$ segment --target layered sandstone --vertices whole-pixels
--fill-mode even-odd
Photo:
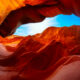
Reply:
[[[0,28],[0,35],[5,36],[13,34],[18,26],[20,26],[17,24],[21,24],[34,22],[38,22],[42,21],[45,17],[53,17],[60,14],[72,14],[72,13],[78,16],[80,16],[80,5],[79,7],[80,0],[74,1],[76,0],[10,0],[4,1],[6,0],[0,0],[0,25],[1,23]]]
[[[45,31],[40,34],[37,34],[32,36],[28,36],[24,37],[14,36],[3,38],[1,36],[0,47],[0,51],[2,51],[0,59],[0,76],[0,80],[58,80],[60,77],[60,80],[64,79],[67,80],[79,80],[80,70],[79,66],[80,66],[80,34],[80,27],[78,26],[73,26],[69,27],[64,27],[60,28],[52,27],[47,28]],[[11,47],[14,46],[15,50],[12,50]],[[6,44],[9,47],[8,49],[6,46]],[[77,71],[75,70],[78,69]],[[68,73],[68,78],[67,76]],[[70,69],[70,73],[69,71]]]
[[[80,8],[79,3],[80,5],[80,0],[5,0],[0,0],[0,42],[0,80],[80,80],[80,67],[79,69],[80,63],[80,26],[62,27],[63,28],[50,27],[43,32],[42,33],[31,36],[21,37],[23,36],[17,36],[11,35],[13,36],[9,36],[7,35],[10,35],[14,33],[19,24],[23,24],[33,22],[39,22],[46,18],[47,17],[52,17],[61,14],[72,14],[72,13],[78,16],[80,16]],[[7,37],[3,38],[2,36],[8,36],[9,37]]]

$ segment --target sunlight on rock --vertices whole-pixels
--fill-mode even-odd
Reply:
[[[79,23],[80,19],[80,18],[74,15],[60,15],[50,18],[46,18],[44,21],[36,23],[31,23],[22,25],[18,28],[14,34],[14,35],[18,35],[23,36],[32,35],[43,32],[46,28],[53,26],[58,27],[62,27],[67,26],[68,27],[74,25],[80,25],[80,21]]]

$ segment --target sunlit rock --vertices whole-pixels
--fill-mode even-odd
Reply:
[[[80,8],[79,4],[80,2],[79,0],[75,1],[76,0],[10,0],[4,1],[6,0],[1,0],[0,3],[0,25],[1,23],[0,28],[0,35],[5,36],[6,36],[10,35],[14,33],[17,27],[19,27],[18,24],[21,24],[35,22],[39,22],[43,21],[45,17],[53,17],[60,14],[67,14],[71,15],[69,14],[74,14],[78,16],[80,16]]]
[[[73,79],[74,80],[78,80],[80,79],[79,76],[80,72],[78,68],[79,68],[80,59],[79,54],[80,56],[80,34],[79,36],[80,31],[80,27],[78,26],[72,26],[70,27],[61,27],[63,28],[50,27],[48,28],[44,31],[42,33],[31,36],[22,37],[20,36],[14,36],[14,35],[4,38],[1,37],[0,46],[0,72],[1,80],[35,80],[54,80],[61,79],[69,80]],[[66,76],[69,75],[69,77]],[[76,69],[76,73],[75,71]]]
[[[43,32],[42,33],[31,36],[21,37],[23,36],[13,36],[15,35],[10,36],[7,35],[10,35],[14,33],[19,24],[22,24],[34,22],[40,22],[46,18],[47,17],[53,17],[60,14],[72,14],[72,13],[78,16],[80,16],[80,0],[5,0],[0,0],[0,42],[0,80],[80,80],[80,67],[79,69],[80,63],[80,26],[62,27],[63,28],[50,27],[48,28]],[[4,36],[8,36],[7,37]]]

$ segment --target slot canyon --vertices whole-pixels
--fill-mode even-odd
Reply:
[[[74,25],[69,27],[63,26],[65,27],[60,27],[52,26],[54,27],[49,27],[42,32],[43,33],[38,33],[34,35],[23,36],[15,35],[13,34],[19,26],[19,25],[31,23],[35,23],[43,21],[45,18],[50,17],[54,17],[60,14],[69,15],[73,14],[79,17],[80,17],[80,0],[5,0],[0,0],[0,80],[80,80],[80,25]]]

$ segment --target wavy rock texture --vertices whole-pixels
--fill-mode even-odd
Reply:
[[[21,24],[33,22],[38,22],[42,21],[45,17],[51,17],[55,16],[59,14],[72,14],[72,13],[78,16],[80,16],[80,0],[10,0],[4,1],[6,0],[0,0],[0,23],[2,23],[0,26],[0,35],[5,36],[10,35],[15,32],[16,28],[19,26],[17,26],[20,22]]]
[[[18,26],[20,25],[18,24],[22,24],[34,22],[39,22],[43,20],[47,17],[53,17],[59,14],[67,14],[69,15],[73,13],[74,14],[78,16],[80,16],[80,0],[5,0],[0,0],[0,42],[0,80],[80,80],[80,26],[63,27],[63,28],[50,27],[43,32],[44,33],[34,35],[32,36],[28,36],[24,37],[20,36],[13,36],[15,35],[10,36],[7,35],[9,35],[13,34]],[[7,37],[4,36],[8,36]]]
[[[80,61],[80,26],[73,26],[69,27],[64,27],[60,28],[52,27],[47,28],[45,31],[40,34],[35,34],[37,35],[23,37],[19,36],[11,36],[4,38],[0,37],[0,80],[80,80]]]

